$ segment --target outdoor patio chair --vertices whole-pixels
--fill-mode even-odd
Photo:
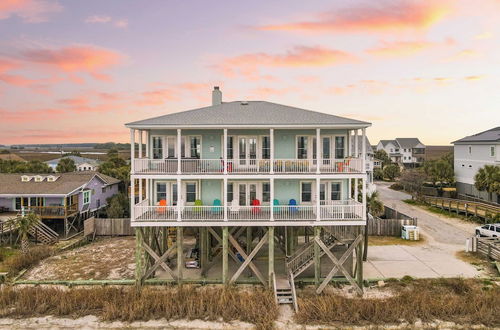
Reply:
[[[202,210],[203,203],[202,202],[200,199],[196,199],[198,200],[195,200],[194,205],[195,207],[193,209],[194,212],[200,213]]]
[[[158,203],[159,208],[158,206],[156,209],[157,214],[161,215],[165,215],[167,210],[167,201],[164,199],[160,200]]]
[[[230,213],[235,214],[239,213],[240,212],[240,208],[239,203],[237,199],[233,199],[233,201],[231,203],[230,209]]]
[[[260,200],[256,199],[255,198],[252,202],[252,213],[260,213],[261,209],[261,204]]]
[[[297,208],[297,203],[295,199],[290,199],[289,202],[289,209],[291,213],[297,213],[299,210],[298,206]]]
[[[220,200],[219,199],[215,199],[213,202],[212,213],[214,214],[218,214],[222,212],[222,205]]]
[[[274,199],[273,202],[273,212],[275,213],[279,213],[280,209],[279,205],[280,205],[279,201],[278,199]]]

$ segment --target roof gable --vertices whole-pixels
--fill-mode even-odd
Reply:
[[[299,108],[265,101],[250,101],[246,102],[238,101],[233,101],[220,104],[166,115],[125,124],[129,127],[156,126],[217,126],[260,125],[269,126],[306,125],[330,125],[334,126],[351,125],[357,125],[361,127],[367,127],[372,124],[366,122]]]
[[[414,148],[418,146],[419,144],[423,145],[419,140],[418,138],[396,138],[396,142],[398,143],[401,148],[408,149]]]

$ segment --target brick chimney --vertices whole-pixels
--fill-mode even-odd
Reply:
[[[219,88],[219,86],[215,86],[213,91],[212,92],[212,104],[213,106],[222,104],[222,93]]]

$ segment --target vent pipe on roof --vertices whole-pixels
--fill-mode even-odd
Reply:
[[[215,86],[213,91],[212,92],[212,104],[213,106],[222,104],[222,93],[219,88],[219,86]]]

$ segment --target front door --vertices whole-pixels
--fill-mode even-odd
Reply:
[[[239,205],[242,206],[248,206],[252,205],[252,202],[257,199],[262,202],[258,197],[257,188],[257,184],[255,183],[240,183],[238,184],[239,188]]]
[[[325,182],[320,184],[320,201],[322,205],[327,205],[332,204],[336,201],[338,201],[342,199],[341,187],[341,182]]]
[[[177,184],[172,182],[157,182],[155,188],[155,200],[156,204],[164,204],[169,206],[173,206],[177,205]]]
[[[257,156],[257,137],[238,137],[238,163],[240,166],[247,167],[256,166],[257,164],[256,160]]]

